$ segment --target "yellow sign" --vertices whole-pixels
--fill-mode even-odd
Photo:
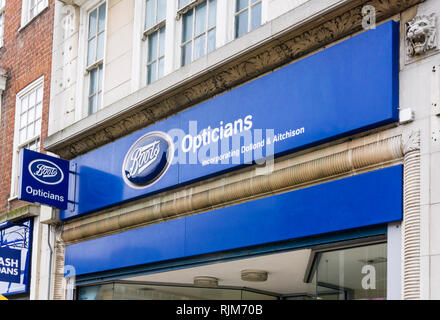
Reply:
[[[0,294],[0,300],[9,300],[7,298]]]

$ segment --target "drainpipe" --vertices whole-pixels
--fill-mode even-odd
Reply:
[[[51,227],[49,223],[48,226],[48,235],[47,240],[48,246],[50,250],[49,265],[48,285],[47,296],[47,300],[50,300],[50,296],[51,278],[51,274],[52,260],[53,250],[50,243],[50,229]]]

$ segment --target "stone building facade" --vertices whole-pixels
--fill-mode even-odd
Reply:
[[[52,299],[187,298],[330,299],[440,299],[438,236],[438,178],[440,81],[437,16],[440,4],[433,0],[374,0],[366,1],[332,0],[167,1],[153,0],[68,0],[55,2],[53,49],[48,135],[44,140],[44,149],[72,162],[69,209],[52,213],[46,221],[57,228]],[[203,139],[228,136],[228,124],[241,134],[254,125],[274,132],[287,146],[261,161],[254,152],[251,164],[227,162],[234,152],[223,153],[226,167],[216,167],[220,158],[205,159],[209,165],[170,162],[180,154],[211,144]],[[191,132],[191,121],[198,121],[199,127]],[[240,145],[243,155],[248,153],[246,146]],[[153,167],[148,176],[138,176]],[[284,132],[285,122],[293,127]],[[158,155],[167,161],[156,163]],[[168,139],[174,132],[179,140]],[[258,142],[248,148],[258,150]],[[67,269],[72,277],[63,277]]]

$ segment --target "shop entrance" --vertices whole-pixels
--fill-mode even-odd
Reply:
[[[387,299],[387,251],[386,238],[333,244],[277,253],[268,254],[242,259],[224,261],[180,269],[129,277],[114,281],[79,287],[77,291],[77,298],[81,300],[191,300],[254,300],[298,299],[302,300],[315,299],[338,300],[367,299]]]

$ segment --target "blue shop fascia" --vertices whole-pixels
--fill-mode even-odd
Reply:
[[[170,295],[175,298],[200,297],[193,291],[204,286],[192,283],[198,271],[212,274],[197,274],[219,280],[210,290],[247,290],[278,299],[290,297],[318,298],[319,292],[346,298],[387,298],[387,232],[389,225],[402,221],[402,163],[393,162],[378,169],[353,172],[309,184],[289,187],[277,164],[298,154],[302,154],[371,132],[389,128],[398,124],[399,56],[399,24],[390,20],[373,30],[366,31],[122,138],[69,161],[76,169],[70,176],[69,205],[59,216],[64,223],[96,214],[148,201],[150,208],[137,215],[138,227],[124,227],[124,218],[120,218],[121,229],[75,241],[66,241],[65,264],[75,269],[78,299],[101,299],[106,285],[112,284],[112,298],[116,295],[116,285],[152,287],[157,299]],[[308,295],[292,284],[291,293],[270,282],[278,276],[272,269],[285,254],[303,250],[307,255],[281,267],[287,270],[304,267],[303,281],[322,289]],[[227,281],[222,264],[249,262],[248,269],[260,269],[267,279],[246,283],[240,270]],[[345,278],[324,279],[318,273],[323,267],[323,261],[333,262],[334,255],[340,258],[327,275],[345,266]],[[192,194],[195,189],[214,185],[208,192]],[[231,176],[260,171],[240,180]],[[148,220],[149,210],[160,218]],[[169,195],[166,204],[161,203],[163,195]],[[182,199],[170,196],[178,191]],[[185,211],[185,201],[193,206]],[[185,280],[183,270],[192,276]],[[266,261],[273,255],[273,266]],[[296,179],[294,169],[291,180]]]
[[[30,283],[30,277],[33,236],[33,218],[26,218],[11,222],[6,222],[0,223],[0,294],[10,299],[20,297],[25,300],[29,295]]]

